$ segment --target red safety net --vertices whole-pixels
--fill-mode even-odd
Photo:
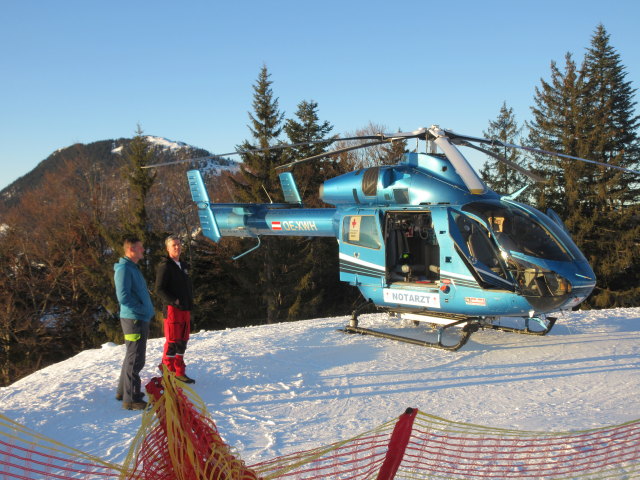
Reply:
[[[415,422],[411,440],[407,447],[401,469],[408,475],[416,471],[431,478],[464,479],[469,478],[494,478],[547,479],[636,478],[640,477],[640,420],[616,426],[576,432],[558,433],[532,432],[491,428],[448,421],[434,416],[424,414]]]
[[[0,415],[0,479],[98,479],[102,478],[142,480],[299,480],[332,479],[357,480],[427,479],[593,479],[598,478],[625,479],[640,478],[640,420],[619,425],[577,432],[554,433],[508,430],[450,421],[409,408],[401,417],[355,437],[326,446],[290,454],[249,466],[223,441],[213,421],[208,417],[204,404],[192,390],[165,373],[163,378],[153,379],[147,387],[153,406],[143,413],[142,426],[123,465],[113,465],[39,435]]]
[[[552,433],[499,429],[449,421],[417,411],[407,440],[404,432],[393,432],[388,448],[382,448],[389,437],[388,433],[366,434],[354,440],[315,450],[288,455],[252,466],[258,472],[267,479],[307,480],[325,478],[348,479],[514,479],[625,479],[640,478],[640,420],[616,426],[578,432]],[[397,460],[399,451],[403,454],[396,471],[389,474],[382,467]],[[406,430],[408,418],[406,414],[397,421],[396,429]],[[396,439],[402,444],[393,444]]]
[[[47,438],[32,431],[0,414],[0,479],[38,480],[43,479],[118,479],[123,471],[119,465],[111,464],[100,459]]]

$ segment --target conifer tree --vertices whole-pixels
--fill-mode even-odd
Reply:
[[[493,190],[503,194],[513,193],[524,186],[526,182],[522,175],[507,165],[494,159],[491,159],[483,164],[480,173],[482,178],[489,186]],[[486,138],[495,139],[508,143],[519,143],[518,137],[522,129],[517,123],[512,109],[504,102],[496,119],[489,122],[489,129],[483,133]],[[512,149],[508,149],[496,146],[490,146],[486,148],[514,163],[523,166],[524,159],[522,154],[518,150]]]
[[[575,219],[575,227],[585,232],[581,235],[584,247],[589,253],[591,262],[598,276],[598,285],[591,300],[592,304],[599,307],[636,305],[640,304],[640,251],[637,240],[640,236],[638,178],[614,169],[596,167],[591,169],[590,188],[582,197],[582,203],[587,205],[582,211],[588,215],[588,220],[581,216]],[[636,91],[626,79],[626,72],[615,49],[610,44],[610,37],[603,25],[598,25],[592,39],[591,44],[586,53],[581,73],[582,77],[584,102],[580,146],[581,156],[602,162],[636,169],[640,163],[638,133],[640,117],[635,115],[633,98]]]
[[[394,165],[398,163],[402,157],[405,152],[407,152],[407,140],[397,140],[389,144],[385,144],[381,146],[382,155],[380,157],[380,165]]]
[[[318,103],[311,101],[301,101],[296,112],[297,120],[287,119],[284,129],[290,143],[295,144],[306,142],[315,142],[325,139],[333,128],[328,121],[320,123],[318,113]],[[298,186],[305,205],[316,207],[321,204],[318,195],[318,189],[328,175],[335,174],[335,165],[331,159],[304,163],[295,167],[295,173]],[[296,159],[317,155],[325,152],[328,144],[322,143],[311,143],[293,148],[291,155]]]
[[[237,148],[242,151],[263,150],[242,155],[243,163],[240,168],[242,173],[243,181],[239,182],[234,180],[240,200],[248,202],[265,202],[270,198],[274,201],[273,195],[279,195],[279,185],[275,167],[285,162],[287,157],[283,149],[265,150],[278,143],[278,138],[282,131],[282,125],[284,118],[284,113],[279,110],[278,98],[274,98],[272,87],[272,82],[266,66],[263,66],[254,87],[253,104],[253,112],[249,113],[250,121],[249,128],[254,141],[246,141]]]
[[[540,149],[577,156],[576,137],[577,120],[580,116],[579,105],[579,82],[575,63],[568,52],[565,56],[564,72],[560,71],[555,61],[551,61],[551,78],[549,82],[542,79],[540,88],[535,88],[534,106],[532,108],[533,120],[527,124],[529,129],[528,144]],[[570,184],[574,184],[576,168],[580,170],[582,166],[558,160],[545,155],[533,154],[533,171],[548,181],[536,186],[536,202],[540,208],[553,208],[563,219],[567,217],[567,211],[575,210],[577,197],[573,195],[567,198],[566,191],[567,175]]]
[[[257,150],[243,154],[242,177],[241,181],[234,181],[239,199],[245,202],[278,202],[283,200],[275,167],[286,162],[288,157],[284,149],[267,149],[277,144],[283,125],[284,113],[279,110],[278,99],[274,97],[267,67],[263,65],[254,88],[253,112],[248,114],[251,121],[249,127],[254,141],[246,141],[237,148],[244,151]],[[255,295],[262,300],[267,323],[273,323],[286,317],[286,312],[291,301],[292,292],[285,287],[289,270],[288,265],[282,260],[291,249],[291,242],[286,238],[267,237],[262,239],[260,248],[241,258],[237,281],[251,287],[251,295]],[[246,250],[254,245],[256,241],[244,241],[243,244]]]
[[[130,187],[129,210],[124,219],[124,227],[128,233],[137,235],[145,244],[153,240],[147,212],[146,200],[155,180],[156,173],[149,169],[142,168],[153,163],[154,154],[139,125],[135,136],[129,144],[125,152],[125,157],[128,163],[124,173]]]
[[[291,287],[295,295],[288,313],[288,320],[311,318],[321,313],[327,314],[339,311],[341,305],[349,304],[352,300],[349,290],[339,287],[338,251],[335,238],[295,239],[296,247],[292,253],[289,262],[294,280]],[[339,164],[335,163],[332,158],[299,164],[295,168],[294,172],[305,207],[323,207],[318,195],[320,186],[326,179],[341,173]],[[299,104],[296,113],[297,119],[288,119],[284,127],[290,143],[315,142],[326,138],[332,128],[328,121],[320,122],[317,111],[318,107],[316,102],[303,101]],[[295,148],[295,158],[303,158],[320,154],[326,151],[327,143],[314,143]]]
[[[340,154],[340,158],[346,169],[351,170],[373,167],[383,165],[387,165],[396,164],[407,149],[407,140],[398,140],[391,143],[372,146],[367,148],[357,149]],[[344,137],[353,137],[375,135],[382,133],[388,134],[389,130],[386,126],[370,122],[367,126],[357,130],[353,133],[346,133]],[[336,145],[337,148],[353,147],[369,142],[369,140],[347,140],[345,141],[339,141]]]
[[[530,125],[529,142],[540,148],[611,164],[626,166],[638,166],[638,117],[634,113],[633,90],[618,56],[609,43],[609,36],[601,24],[596,30],[579,72],[568,53],[565,72],[561,73],[552,62],[551,84],[542,80],[542,89],[536,89],[534,120]],[[537,199],[540,209],[551,207],[560,214],[579,247],[583,250],[594,269],[599,282],[588,304],[599,307],[640,304],[640,255],[636,240],[640,232],[638,221],[638,198],[637,179],[613,169],[599,167],[568,159],[554,160],[538,156],[534,158],[538,172],[552,181],[539,189]]]

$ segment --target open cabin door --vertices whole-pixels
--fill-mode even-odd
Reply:
[[[440,277],[440,251],[432,220],[431,211],[404,211],[396,212],[390,211],[385,214],[385,228],[386,262],[388,283],[402,282],[409,283],[435,283]]]
[[[339,247],[339,258],[340,280],[355,285],[367,285],[382,286],[385,278],[384,249],[380,225],[380,215],[378,209],[356,209],[354,213],[345,215],[342,219]]]
[[[449,230],[458,252],[473,275],[483,288],[515,291],[516,286],[507,270],[499,249],[492,237],[492,234],[482,220],[471,214],[467,214],[451,209],[449,213]]]

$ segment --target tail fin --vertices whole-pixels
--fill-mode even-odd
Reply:
[[[193,200],[197,204],[199,218],[203,234],[217,243],[220,239],[221,235],[213,213],[210,207],[210,202],[206,188],[199,170],[191,170],[187,172],[187,176]]]
[[[298,191],[298,189],[292,174],[289,172],[284,172],[279,175],[281,185],[284,196],[285,202],[293,204],[297,204],[302,205],[302,201]]]

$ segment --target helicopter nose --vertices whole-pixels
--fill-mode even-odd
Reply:
[[[545,313],[573,308],[585,300],[595,286],[595,276],[587,261],[578,261],[571,263],[556,264],[554,268],[529,272],[529,276],[525,275],[526,281],[521,293],[536,313]]]
[[[572,287],[570,294],[570,297],[562,308],[567,309],[578,305],[591,294],[596,285],[596,277],[591,267],[585,260],[584,262],[576,262],[576,268],[571,279]]]

